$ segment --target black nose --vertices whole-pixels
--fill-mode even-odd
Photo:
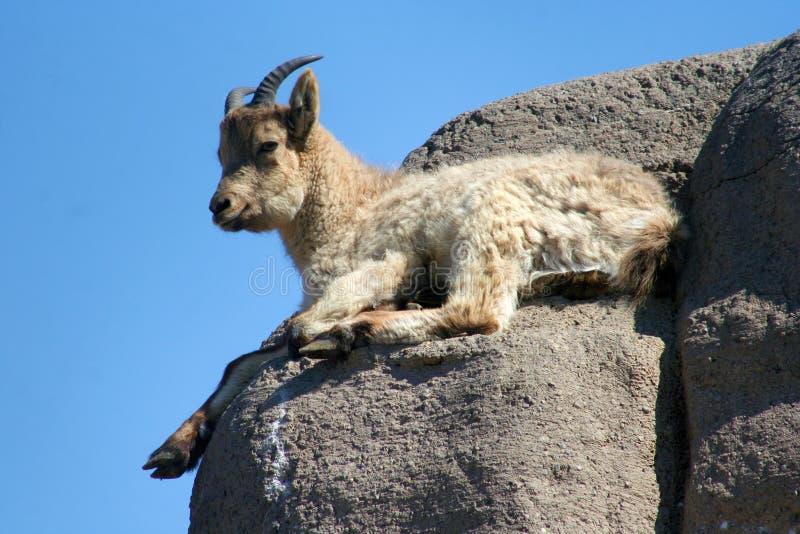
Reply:
[[[210,211],[215,215],[218,215],[224,211],[231,206],[231,200],[227,197],[224,196],[219,198],[213,198],[209,206]]]

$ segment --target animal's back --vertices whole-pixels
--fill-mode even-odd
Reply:
[[[513,155],[491,158],[442,169],[436,172],[405,176],[370,209],[369,225],[374,231],[366,241],[376,250],[397,248],[424,261],[435,261],[439,267],[451,269],[461,254],[503,258],[512,265],[522,290],[540,278],[557,273],[601,272],[613,283],[637,296],[648,290],[672,236],[679,224],[679,218],[656,178],[630,163],[596,154],[558,152],[539,156]],[[642,255],[650,255],[642,265]]]

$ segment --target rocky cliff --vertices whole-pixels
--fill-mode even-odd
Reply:
[[[705,528],[701,508],[735,486],[702,485],[709,475],[714,482],[714,430],[734,421],[704,413],[706,377],[700,351],[679,362],[673,300],[653,298],[636,311],[625,300],[606,298],[578,303],[555,297],[534,301],[520,310],[507,333],[459,338],[399,349],[360,348],[343,363],[300,361],[270,363],[225,413],[197,475],[191,505],[191,532],[348,531],[540,532],[678,532],[685,507],[689,531]],[[407,158],[403,167],[414,171],[505,152],[540,152],[562,147],[594,150],[636,161],[659,175],[693,219],[704,225],[702,202],[716,202],[714,178],[705,177],[696,190],[694,162],[717,116],[767,46],[759,45],[739,50],[663,63],[532,90],[454,118]],[[696,259],[705,253],[694,245],[691,274],[684,282],[680,345],[684,351],[712,349],[715,342],[691,336],[707,315],[697,315],[722,297],[737,296],[735,281],[714,293],[694,295],[693,284],[706,283],[713,266]],[[794,310],[779,303],[769,310],[779,323],[762,322],[746,331],[791,345],[791,338],[776,338]],[[790,403],[775,409],[771,432],[753,430],[753,436],[774,441],[776,449],[790,448],[791,424],[780,442],[778,417],[790,418]],[[742,383],[762,346],[751,345],[726,366],[742,365],[737,384]],[[780,364],[782,380],[798,376],[788,357],[762,366],[764,374]],[[785,224],[769,235],[778,240],[793,219],[789,204],[781,204]],[[713,230],[697,232],[709,244],[725,230],[720,222]],[[739,415],[726,399],[713,405],[719,412]],[[684,410],[681,368],[687,380],[688,418]],[[763,402],[745,410],[752,419],[762,414]],[[789,470],[796,481],[798,466],[794,463],[773,467]],[[716,401],[728,395],[733,385],[714,391]],[[757,317],[768,299],[761,298],[749,317]],[[791,201],[791,183],[778,190]],[[685,503],[683,493],[689,471],[692,477]],[[735,419],[749,429],[757,429],[749,419]],[[726,109],[735,118],[742,113],[729,105]]]
[[[715,532],[724,526],[727,532],[795,532],[800,530],[800,409],[800,279],[796,262],[800,256],[800,32],[788,38],[762,57],[745,83],[741,84],[718,118],[698,158],[690,185],[691,219],[695,235],[682,281],[679,331],[688,414],[692,464],[686,498],[686,532]]]

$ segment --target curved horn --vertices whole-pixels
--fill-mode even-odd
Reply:
[[[233,109],[244,105],[243,98],[247,95],[254,93],[257,88],[247,87],[237,87],[229,92],[226,98],[225,105],[225,114],[227,115],[228,112]]]
[[[321,55],[314,56],[306,56],[293,59],[286,62],[277,67],[266,76],[259,85],[251,102],[250,105],[270,105],[274,104],[277,90],[279,86],[290,73],[307,64],[322,59]]]

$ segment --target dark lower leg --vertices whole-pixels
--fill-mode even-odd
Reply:
[[[229,363],[217,388],[201,407],[196,411],[157,449],[151,454],[143,469],[156,469],[150,476],[156,478],[176,478],[197,465],[210,440],[217,422],[232,401],[250,382],[260,367],[267,361],[289,355],[285,346],[266,351],[257,351],[244,355]]]

